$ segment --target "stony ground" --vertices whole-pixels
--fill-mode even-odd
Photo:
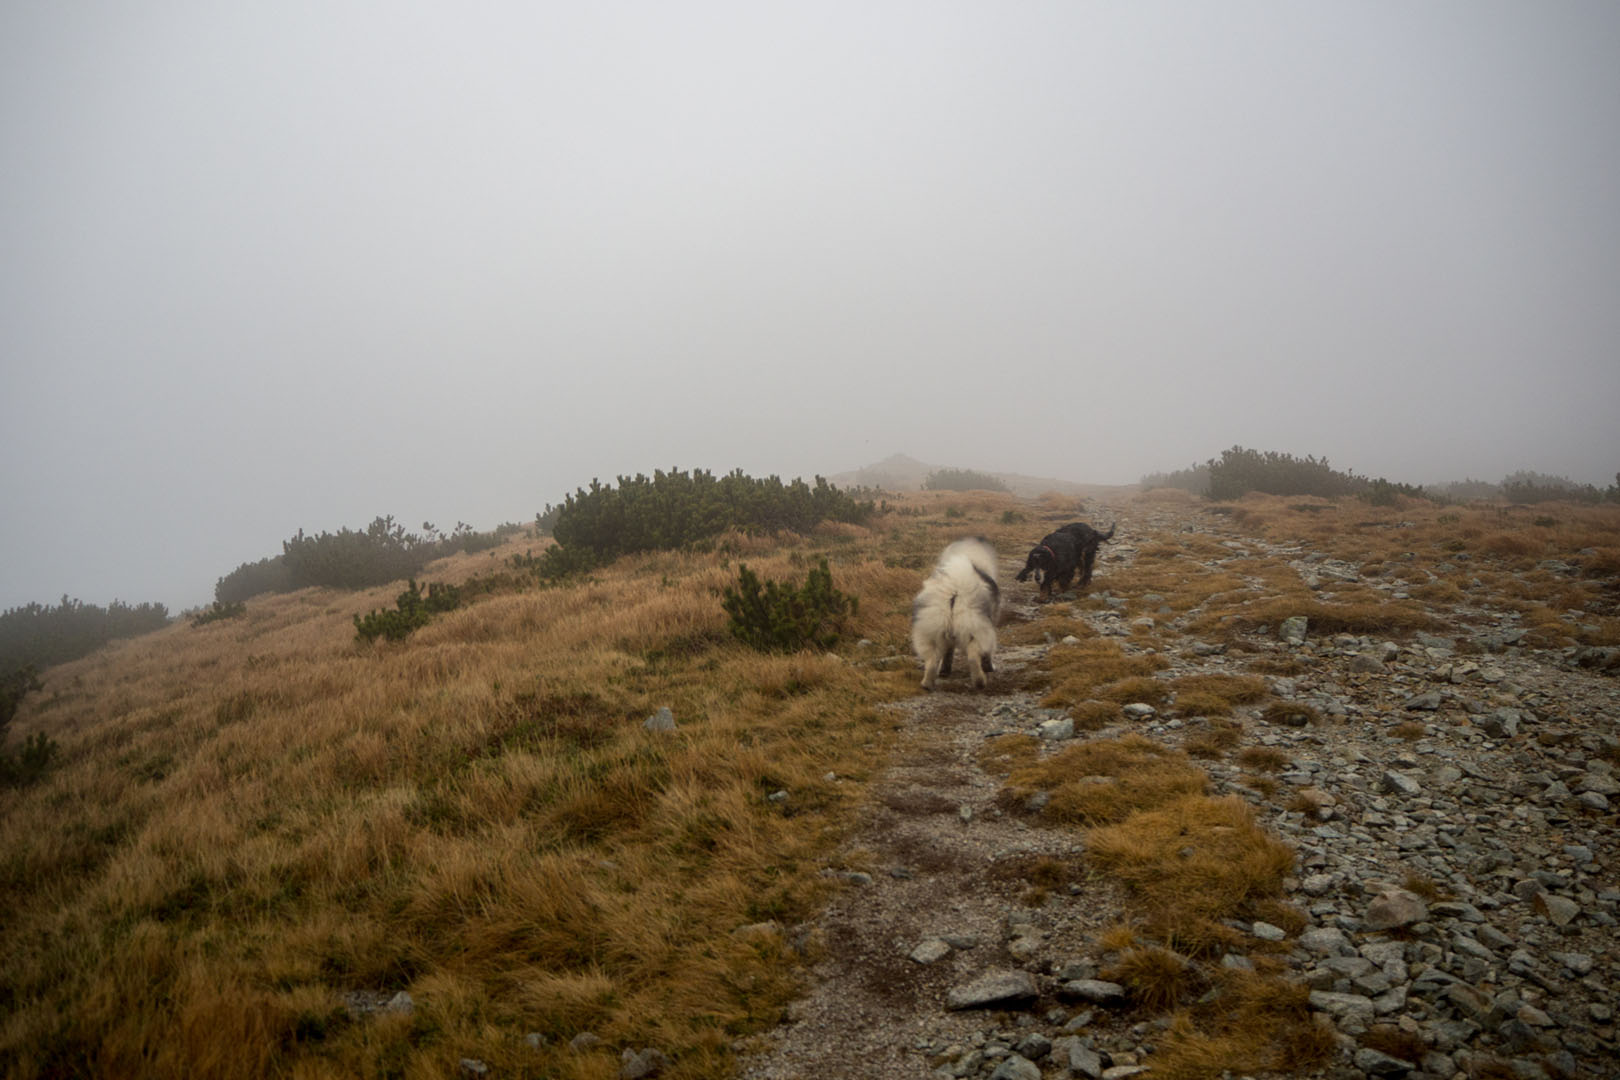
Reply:
[[[1300,855],[1291,899],[1310,914],[1303,932],[1254,923],[1242,931],[1283,940],[1291,972],[1340,1032],[1340,1058],[1317,1074],[1350,1080],[1363,1076],[1575,1078],[1620,1077],[1614,1010],[1620,1006],[1620,882],[1616,881],[1620,679],[1578,667],[1570,654],[1528,648],[1515,614],[1471,609],[1465,630],[1396,642],[1276,628],[1252,641],[1243,660],[1181,631],[1185,616],[1132,610],[1108,596],[1109,577],[1127,574],[1140,545],[1198,531],[1220,538],[1232,571],[1260,556],[1285,559],[1315,588],[1357,571],[1308,548],[1287,548],[1236,535],[1217,517],[1135,504],[1093,508],[1092,520],[1121,522],[1088,593],[1103,601],[1074,608],[1096,631],[1129,640],[1133,621],[1158,617],[1157,650],[1173,664],[1163,675],[1246,672],[1257,654],[1295,660],[1299,674],[1268,678],[1273,700],[1311,706],[1317,719],[1265,723],[1259,706],[1239,710],[1247,745],[1277,749],[1280,773],[1258,777],[1229,759],[1205,762],[1216,792],[1241,794]],[[1099,980],[1099,931],[1125,916],[1125,897],[1086,870],[1080,835],[998,807],[999,782],[976,759],[989,736],[1013,732],[1053,736],[1061,713],[1041,708],[1017,677],[1062,641],[1003,649],[989,692],[973,693],[959,676],[896,709],[901,741],[889,772],[874,785],[867,821],[829,870],[849,883],[817,923],[798,932],[817,946],[812,985],[780,1028],[746,1045],[741,1076],[753,1080],[820,1077],[1149,1077],[1159,1019],[1126,1009]],[[1107,738],[1132,730],[1174,745],[1206,729],[1200,718],[1164,717],[1140,707],[1114,727],[1076,737]],[[1011,582],[1018,565],[1003,551],[1011,622],[1038,618],[1033,588]],[[1029,896],[1031,867],[1058,861],[1074,869],[1045,899]],[[1409,1036],[1401,1057],[1367,1045],[1373,1027]],[[1377,586],[1399,595],[1400,581]]]

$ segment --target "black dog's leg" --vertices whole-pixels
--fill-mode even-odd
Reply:
[[[1091,583],[1094,565],[1098,552],[1097,547],[1093,546],[1087,548],[1084,554],[1083,569],[1080,585],[1083,587]]]
[[[945,650],[939,672],[942,677],[951,674],[954,650],[954,646],[948,646]]]
[[[994,671],[991,657],[987,652],[981,655],[981,664],[982,668],[985,673],[990,673]]]

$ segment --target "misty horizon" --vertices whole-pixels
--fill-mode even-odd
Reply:
[[[852,472],[900,452],[939,466],[1116,486],[1204,461],[1233,445],[1321,458],[1360,475],[1420,485],[1537,471],[1604,488],[1620,466],[1613,412],[1620,395],[1620,126],[1620,9],[1609,5],[1103,5],[829,4],[793,11],[708,1],[674,8],[492,4],[475,11],[345,2],[243,10],[183,2],[165,7],[13,7],[0,16],[0,243],[0,419],[7,465],[0,483],[0,609],[58,598],[205,605],[215,580],[296,533],[359,528],[377,516],[485,528],[531,515],[591,481],[676,467],[789,478]]]

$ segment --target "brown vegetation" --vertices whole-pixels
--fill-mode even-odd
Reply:
[[[351,616],[389,602],[398,586],[351,593],[313,590],[252,600],[243,618],[166,629],[47,672],[19,727],[47,731],[63,744],[63,763],[36,787],[2,795],[0,895],[7,917],[0,931],[0,1057],[12,1075],[452,1075],[465,1055],[503,1071],[595,1078],[616,1069],[616,1046],[657,1044],[673,1057],[672,1077],[723,1073],[736,1035],[774,1022],[795,986],[796,958],[779,932],[733,936],[743,925],[804,920],[830,887],[818,871],[860,789],[826,777],[865,777],[890,737],[873,704],[915,692],[913,676],[816,653],[762,655],[728,642],[718,596],[743,553],[762,576],[789,579],[828,556],[837,586],[863,600],[851,630],[888,654],[905,652],[909,602],[919,576],[888,558],[930,560],[961,525],[912,520],[898,543],[899,515],[804,537],[720,537],[712,551],[629,556],[573,585],[489,592],[394,644],[356,645]],[[431,580],[464,583],[531,545],[521,538],[494,552],[458,556],[427,568]],[[405,991],[416,1001],[412,1015],[350,1016],[343,995]],[[566,1040],[588,1028],[606,1041],[599,1053],[572,1054]],[[664,705],[676,715],[675,732],[646,732],[641,721]]]

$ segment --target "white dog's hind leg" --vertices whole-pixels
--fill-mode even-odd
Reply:
[[[939,672],[941,662],[937,655],[932,655],[926,660],[925,671],[921,685],[923,689],[930,691],[934,690]]]
[[[984,689],[988,682],[986,674],[988,657],[984,652],[980,642],[975,638],[971,638],[966,644],[968,667],[974,687],[978,689]]]

